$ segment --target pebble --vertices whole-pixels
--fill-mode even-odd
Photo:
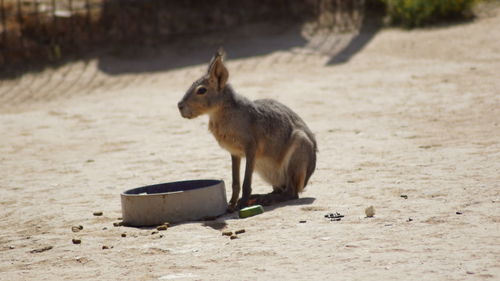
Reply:
[[[72,228],[71,228],[73,232],[80,232],[78,231],[83,230],[83,226],[81,225],[77,225],[79,226],[72,226]]]
[[[81,239],[73,238],[72,241],[73,244],[81,244],[82,240],[81,242]]]
[[[103,212],[101,211],[100,211],[93,212],[93,215],[96,216],[102,216],[103,214]]]
[[[399,196],[402,198],[407,199],[408,199],[408,195],[403,194]]]
[[[306,223],[308,221],[304,220],[300,220],[299,223]]]
[[[110,248],[106,245],[103,245],[102,248],[104,250],[108,249]]]
[[[128,235],[126,233],[122,233],[121,236],[122,237],[126,237]]]
[[[235,232],[236,235],[240,234],[245,233],[245,229],[241,229],[236,231]]]
[[[152,235],[159,233],[157,230],[155,230],[151,232],[151,236]]]
[[[224,236],[232,236],[233,234],[233,232],[231,231],[223,231],[222,234]]]
[[[414,220],[412,218],[408,218],[407,221],[408,222],[410,222]]]
[[[165,235],[161,234],[160,233],[159,238],[163,238],[164,236]]]
[[[373,206],[371,206],[365,209],[366,218],[367,217],[373,217],[375,214],[375,210]]]
[[[11,245],[10,247],[9,245],[9,249],[15,249],[15,246]]]
[[[231,235],[230,238],[232,240],[236,239],[239,237],[236,235]]]
[[[163,231],[167,230],[168,226],[164,224],[163,225],[157,226],[156,230],[157,229],[159,231]]]
[[[114,227],[118,227],[123,225],[123,222],[114,222],[113,225]]]
[[[458,211],[457,210],[456,214],[459,215],[464,214],[462,212]]]

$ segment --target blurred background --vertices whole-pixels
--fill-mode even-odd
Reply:
[[[219,0],[206,1],[194,0],[182,1],[150,0],[0,0],[0,102],[14,102],[7,96],[18,96],[23,94],[13,94],[21,83],[23,91],[34,87],[33,77],[27,81],[13,81],[28,73],[32,74],[68,65],[69,62],[80,61],[83,65],[58,71],[59,76],[64,78],[76,72],[84,75],[89,64],[96,62],[96,74],[112,75],[160,72],[204,63],[214,50],[220,46],[230,49],[230,58],[235,59],[263,55],[282,50],[295,50],[302,53],[312,52],[330,56],[327,64],[337,64],[345,62],[368,43],[383,25],[393,25],[409,28],[445,23],[473,18],[472,6],[479,0],[316,0],[294,1],[279,0],[241,1]],[[54,84],[59,85],[70,83],[63,80]],[[58,80],[49,72],[50,81]],[[73,80],[79,80],[79,74]]]

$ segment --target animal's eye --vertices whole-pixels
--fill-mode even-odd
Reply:
[[[200,87],[200,89],[199,87],[196,93],[199,95],[202,95],[206,93],[207,91],[208,90],[204,87]]]

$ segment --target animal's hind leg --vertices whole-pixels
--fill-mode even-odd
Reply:
[[[289,152],[290,154],[287,162],[286,177],[286,185],[282,192],[275,192],[276,190],[269,194],[255,198],[255,204],[268,205],[298,198],[298,194],[304,189],[308,175],[308,169],[313,161],[314,149],[309,139],[299,134],[297,134],[294,143],[290,149],[294,150]]]

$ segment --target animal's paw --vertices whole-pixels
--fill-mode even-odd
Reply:
[[[237,210],[236,203],[234,202],[229,202],[228,205],[227,209],[227,213],[232,213],[236,211]]]
[[[241,198],[240,200],[239,198],[237,205],[236,205],[238,210],[242,209],[249,206],[249,199],[247,198]]]

